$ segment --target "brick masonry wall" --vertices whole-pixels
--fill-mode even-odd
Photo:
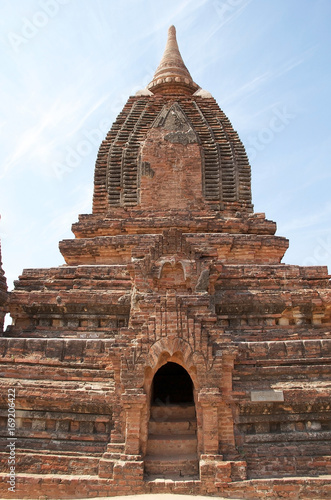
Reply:
[[[141,174],[140,189],[140,202],[141,208],[150,210],[159,209],[190,209],[199,208],[202,204],[202,160],[199,146],[197,142],[188,144],[183,144],[179,142],[173,142],[167,143],[166,139],[169,134],[169,130],[156,128],[151,130],[147,136],[141,152],[141,159],[144,169]]]

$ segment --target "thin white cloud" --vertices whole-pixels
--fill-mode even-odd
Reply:
[[[93,186],[89,184],[82,184],[73,189],[71,193],[71,198],[77,201],[69,208],[63,206],[60,210],[59,207],[54,207],[53,215],[49,223],[46,225],[41,234],[41,238],[44,244],[46,245],[53,242],[57,242],[64,237],[64,234],[70,231],[72,223],[78,220],[78,215],[84,213],[90,213],[91,209],[93,192]]]
[[[323,208],[308,215],[306,213],[304,216],[290,220],[288,223],[282,224],[282,230],[286,232],[291,232],[296,230],[312,228],[313,227],[325,223],[329,223],[331,215],[331,202],[326,204]]]
[[[291,58],[279,67],[271,71],[264,72],[245,83],[241,86],[236,88],[235,91],[230,94],[223,100],[223,104],[226,105],[230,103],[236,103],[243,98],[248,98],[260,91],[264,87],[271,82],[275,81],[278,78],[286,74],[306,61],[309,56],[310,58],[310,51],[307,51],[305,57],[303,54],[296,59]]]
[[[45,161],[51,160],[52,154],[52,150],[65,130],[67,140],[81,130],[89,117],[105,103],[109,97],[108,93],[96,101],[94,105],[88,108],[84,115],[79,119],[82,109],[82,105],[81,98],[75,100],[69,99],[63,100],[61,95],[56,101],[47,111],[43,111],[39,118],[38,124],[23,131],[16,139],[16,147],[12,153],[4,160],[0,173],[0,179],[4,178],[10,170],[20,164],[20,168],[26,165],[27,161],[37,158]],[[47,173],[44,163],[38,163],[37,166],[43,170],[43,173]]]
[[[82,117],[76,124],[75,122],[75,127],[71,129],[69,133],[69,137],[73,135],[74,135],[81,130],[88,119],[89,117],[110,99],[110,94],[106,94],[96,101],[94,105],[90,107]]]

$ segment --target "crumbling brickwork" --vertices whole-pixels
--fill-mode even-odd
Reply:
[[[51,498],[85,497],[150,492],[200,493],[246,498],[287,498],[303,498],[330,494],[331,450],[330,362],[331,358],[331,293],[327,267],[301,267],[281,263],[289,240],[275,235],[277,225],[252,209],[250,182],[250,168],[243,144],[214,99],[194,83],[180,56],[172,26],[164,57],[149,87],[130,98],[101,145],[96,162],[93,213],[81,216],[73,226],[75,238],[59,242],[66,265],[56,268],[23,270],[8,301],[13,322],[0,341],[2,369],[1,392],[1,442],[6,449],[6,396],[8,388],[16,387],[17,457],[17,496],[33,497],[44,494]],[[2,452],[2,476],[6,476],[6,451]],[[10,497],[4,485],[2,497]]]

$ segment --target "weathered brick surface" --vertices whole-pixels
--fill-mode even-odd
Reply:
[[[163,207],[180,209],[188,206],[198,210],[202,192],[205,202],[211,211],[220,209],[234,213],[239,210],[245,213],[252,213],[250,181],[250,168],[244,147],[229,121],[213,98],[203,98],[199,96],[187,96],[176,93],[131,97],[100,148],[96,164],[93,214],[107,213],[111,207],[121,206],[153,209],[157,210]],[[175,186],[188,189],[183,194],[191,194],[190,199],[180,199],[180,205],[174,205],[169,192],[169,206],[166,205],[166,183],[174,181],[176,170],[179,183]],[[191,174],[183,169],[191,164],[192,174],[196,173],[202,182],[194,187],[188,183]],[[168,162],[162,145],[159,151],[160,159],[156,150],[158,138],[163,136],[166,140]],[[172,114],[175,114],[177,128],[175,132],[171,131],[169,123]],[[158,180],[160,184],[161,200],[156,197],[153,188]],[[179,155],[186,143],[184,158]],[[177,150],[176,161],[169,161]],[[165,172],[162,167],[168,165],[170,169]],[[220,163],[225,166],[220,169]],[[140,149],[142,142],[145,146]]]
[[[276,225],[262,214],[253,214],[250,190],[250,168],[243,145],[213,98],[198,90],[177,53],[173,28],[167,58],[175,57],[172,76],[164,76],[170,66],[162,63],[149,89],[129,99],[100,148],[96,164],[93,214],[80,216],[73,228],[75,238],[59,243],[67,265],[57,268],[23,270],[7,303],[14,322],[0,340],[0,442],[4,451],[7,440],[7,389],[15,386],[17,497],[78,498],[149,492],[197,493],[242,498],[327,498],[330,493],[331,456],[330,362],[331,358],[331,289],[326,267],[304,267],[281,264],[289,240],[275,235]],[[4,278],[0,271],[0,320],[7,297]],[[3,478],[8,470],[6,451],[0,453]],[[4,481],[0,495],[6,499],[9,495]]]

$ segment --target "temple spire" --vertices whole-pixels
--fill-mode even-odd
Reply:
[[[176,36],[176,30],[174,26],[171,26],[168,31],[168,38],[165,50],[163,56],[152,81],[147,88],[154,94],[159,93],[163,94],[176,93],[192,94],[200,88],[193,80],[189,72],[184,63],[178,47]]]

